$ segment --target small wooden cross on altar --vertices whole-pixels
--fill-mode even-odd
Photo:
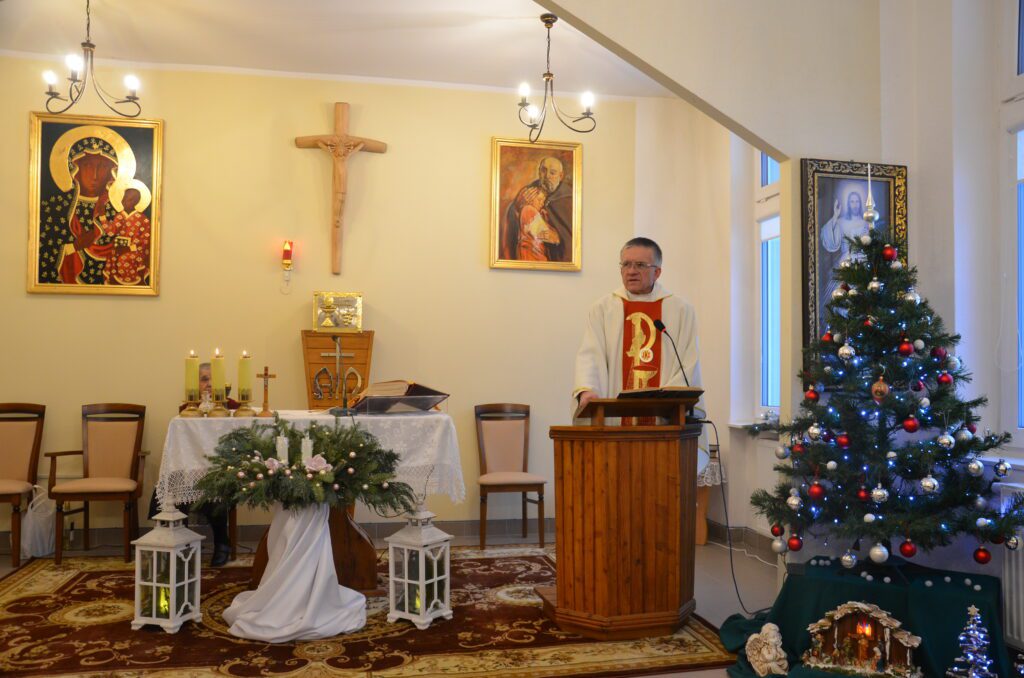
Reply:
[[[385,153],[387,149],[386,143],[380,141],[348,135],[349,103],[336,102],[334,114],[334,134],[295,137],[295,145],[300,148],[319,148],[329,152],[333,160],[331,235],[331,250],[332,272],[339,275],[341,271],[341,242],[343,210],[347,191],[347,159],[351,154],[361,151],[377,153]]]
[[[257,416],[266,418],[273,417],[274,413],[269,408],[269,379],[276,378],[277,374],[270,374],[269,371],[268,366],[264,366],[263,372],[256,374],[257,378],[262,378],[264,383],[264,389],[262,409]]]

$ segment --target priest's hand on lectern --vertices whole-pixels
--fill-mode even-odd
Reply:
[[[591,401],[599,397],[599,396],[596,392],[587,390],[589,391],[584,391],[579,394],[579,405],[581,409],[587,405]]]

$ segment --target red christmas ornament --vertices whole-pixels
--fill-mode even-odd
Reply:
[[[990,552],[983,546],[979,546],[973,553],[974,560],[980,564],[986,564],[990,562],[992,557]],[[792,536],[789,542],[792,543]]]
[[[833,343],[833,336],[830,331],[826,331],[821,337],[821,341],[825,343]]]
[[[953,377],[947,372],[942,372],[937,378],[937,383],[942,386],[949,386],[953,384]]]
[[[823,499],[826,493],[824,486],[817,482],[814,482],[808,489],[808,495],[810,499],[815,500],[819,500]]]
[[[791,453],[795,456],[799,456],[805,454],[806,448],[802,443],[798,442],[791,446]]]
[[[901,342],[898,347],[898,353],[906,358],[914,354],[914,349],[913,344],[904,338]]]
[[[913,433],[919,430],[920,424],[918,420],[912,415],[904,420],[902,424],[904,430],[909,433]]]
[[[870,493],[865,486],[861,486],[857,492],[857,498],[862,502],[866,502],[870,500]]]
[[[805,393],[805,400],[812,402],[818,402],[819,398],[820,397],[818,393],[814,388],[809,388]]]
[[[850,288],[849,284],[844,282],[840,286],[843,290],[848,292],[850,289]]]
[[[895,260],[897,257],[897,252],[896,248],[886,243],[882,250],[883,259],[890,262]]]
[[[803,543],[802,539],[798,534],[794,534],[788,539],[787,544],[790,551],[798,551],[802,549]]]
[[[925,383],[921,379],[911,384],[911,389],[916,392],[919,392],[925,389]]]
[[[899,549],[901,555],[906,558],[911,558],[915,556],[917,552],[917,548],[915,544],[909,539],[901,543]]]
[[[971,422],[966,425],[966,428],[973,434],[975,434],[977,430],[975,423]]]
[[[827,443],[831,443],[835,438],[835,434],[829,430],[825,430],[822,434],[822,438],[823,442]]]
[[[840,433],[836,438],[836,442],[840,447],[844,448],[848,448],[850,444],[850,439],[847,433]]]
[[[772,535],[776,537],[781,537],[784,533],[784,529],[781,525],[777,524],[773,524],[770,529]]]
[[[947,357],[947,353],[946,349],[940,346],[936,346],[931,349],[930,355],[938,360],[943,360]]]
[[[992,543],[997,544],[1002,544],[1005,540],[1005,536],[1001,534],[994,534],[990,539]]]
[[[863,321],[863,326],[866,327],[872,327],[874,323],[873,324],[873,320],[869,317]]]

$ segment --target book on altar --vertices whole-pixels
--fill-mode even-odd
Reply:
[[[404,380],[393,380],[370,384],[365,390],[356,396],[351,406],[356,412],[364,414],[379,414],[426,411],[436,407],[450,396],[449,395],[418,383]]]
[[[653,387],[620,392],[617,397],[619,399],[660,399],[679,398],[694,395],[698,397],[704,392],[700,387],[674,386],[665,386],[663,387]]]

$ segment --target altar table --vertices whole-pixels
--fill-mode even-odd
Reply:
[[[395,480],[408,483],[416,493],[446,494],[455,502],[464,501],[465,491],[457,439],[453,422],[447,414],[436,412],[380,415],[363,415],[339,418],[341,426],[350,426],[353,421],[376,437],[384,448],[394,450],[400,457]],[[179,416],[170,421],[165,441],[156,491],[161,508],[197,501],[200,497],[195,485],[209,469],[208,455],[213,455],[219,438],[232,430],[257,424],[273,423],[273,419],[253,418],[183,418]],[[325,412],[297,411],[278,411],[280,418],[303,430],[314,422],[318,425],[333,425],[335,417]]]

